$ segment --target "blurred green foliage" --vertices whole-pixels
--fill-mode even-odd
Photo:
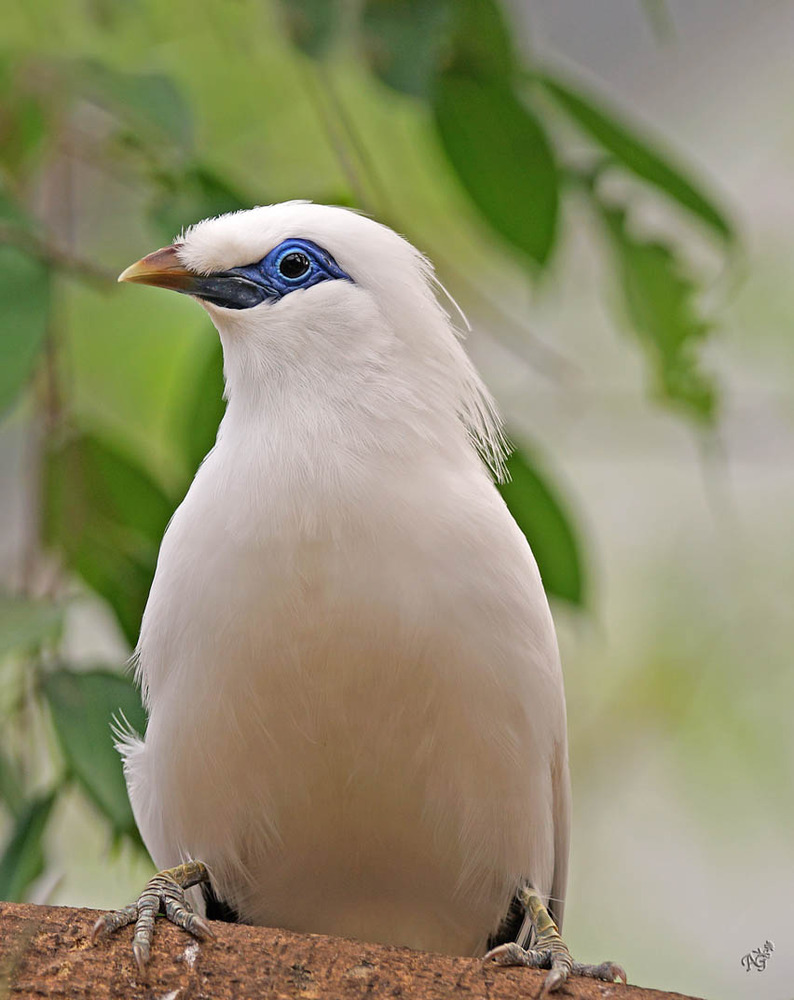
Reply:
[[[17,592],[0,600],[0,724],[7,735],[0,751],[0,800],[11,821],[9,840],[0,851],[0,898],[22,899],[45,867],[42,840],[53,805],[66,788],[79,787],[106,821],[110,835],[137,841],[110,722],[142,731],[146,723],[138,695],[121,664],[89,670],[68,662],[60,633],[65,614],[86,588],[106,602],[131,650],[135,642],[163,530],[213,439],[223,411],[220,349],[182,302],[142,296],[130,307],[113,284],[117,269],[203,217],[289,196],[327,200],[368,210],[410,237],[437,260],[445,281],[475,299],[480,294],[466,273],[512,271],[533,282],[560,259],[565,205],[583,197],[598,221],[621,300],[621,317],[645,356],[655,397],[707,426],[716,420],[718,393],[699,361],[699,350],[713,327],[699,313],[699,279],[676,244],[638,236],[632,223],[636,188],[609,186],[609,178],[632,178],[723,256],[737,244],[733,226],[710,193],[598,99],[517,51],[505,12],[495,0],[311,0],[194,5],[30,0],[6,12],[0,82],[0,414],[28,422],[36,448],[40,517]],[[578,530],[558,489],[534,460],[535,447],[514,454],[504,496],[533,547],[551,597],[585,607],[589,580]],[[24,722],[32,713],[48,733],[49,768],[36,770]]]
[[[0,343],[0,415],[15,402],[20,390],[31,377],[45,342],[49,310],[49,288],[50,276],[46,265],[11,246],[0,246],[0,301],[6,317],[11,317],[11,322],[5,325]]]
[[[116,760],[108,754],[96,753],[96,749],[107,742],[108,719],[114,718],[117,730],[139,732],[145,730],[145,715],[136,691],[123,676],[102,670],[75,672],[65,668],[60,668],[48,674],[43,683],[43,693],[51,713],[54,728],[64,755],[69,777],[73,777],[110,823],[114,836],[126,835],[136,840],[137,832],[124,783],[120,776]]]

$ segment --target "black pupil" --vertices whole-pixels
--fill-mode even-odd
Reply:
[[[279,263],[279,270],[283,276],[290,279],[294,279],[302,276],[309,270],[310,262],[308,258],[304,253],[298,252],[293,252],[286,255]]]

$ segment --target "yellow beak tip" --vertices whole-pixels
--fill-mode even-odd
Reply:
[[[146,279],[147,273],[147,269],[144,264],[144,261],[137,261],[123,270],[119,275],[117,279],[118,283],[134,282],[142,278]]]
[[[186,290],[190,282],[195,276],[182,265],[178,257],[179,245],[171,245],[154,252],[127,267],[117,278],[118,283],[130,282],[180,290]]]

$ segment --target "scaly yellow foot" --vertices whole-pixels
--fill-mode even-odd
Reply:
[[[591,965],[575,962],[556,925],[539,895],[531,886],[525,886],[518,891],[517,896],[533,924],[535,935],[535,947],[527,949],[515,942],[498,945],[486,954],[485,959],[502,966],[523,966],[550,970],[545,980],[540,994],[541,998],[560,989],[572,974],[613,982],[617,979],[627,983],[626,974],[622,967],[612,962],[605,962],[599,965]]]
[[[92,940],[95,941],[133,922],[136,926],[133,937],[133,954],[139,971],[143,972],[150,958],[156,915],[162,912],[167,919],[200,939],[213,938],[215,934],[205,919],[192,911],[185,897],[185,890],[200,883],[209,883],[209,871],[202,862],[193,861],[159,872],[147,883],[137,901],[121,909],[106,913],[97,920],[92,931]]]

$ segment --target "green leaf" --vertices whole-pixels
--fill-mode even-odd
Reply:
[[[78,86],[94,103],[107,109],[132,130],[136,138],[152,146],[166,144],[183,152],[190,152],[193,142],[193,129],[190,109],[172,78],[167,75],[127,73],[94,60],[85,60],[75,64]]]
[[[0,799],[5,805],[9,813],[15,818],[19,818],[23,813],[25,806],[25,801],[21,777],[14,763],[0,750]]]
[[[631,325],[652,360],[657,390],[662,398],[685,409],[691,415],[706,423],[712,422],[716,412],[716,393],[713,381],[698,368],[697,349],[709,330],[709,326],[699,315],[695,301],[697,287],[669,246],[657,241],[641,241],[627,231],[625,211],[600,204],[598,208],[609,232],[619,270],[626,314]]]
[[[361,19],[361,29],[365,55],[372,71],[387,85],[400,92],[419,97],[428,97],[437,71],[441,53],[448,36],[448,29],[451,22],[452,6],[450,0],[368,0],[364,6]]]
[[[280,6],[287,33],[293,45],[311,57],[318,58],[324,55],[330,47],[341,22],[342,4],[339,0],[281,0]]]
[[[108,671],[73,672],[66,669],[60,669],[46,676],[43,685],[44,694],[50,708],[57,737],[70,773],[111,824],[115,834],[125,834],[137,839],[136,828],[126,788],[120,756],[115,748],[112,727],[115,719],[126,729],[125,720],[137,733],[144,733],[146,718],[137,689],[130,679]]]
[[[64,610],[62,606],[48,601],[34,601],[7,595],[0,594],[0,658],[16,650],[38,645],[45,640],[57,637],[62,625]]]
[[[539,568],[547,594],[581,607],[585,601],[585,588],[583,564],[578,539],[570,518],[555,491],[539,473],[525,452],[514,451],[506,465],[511,479],[500,486],[500,490],[514,518],[530,544]]]
[[[185,413],[183,437],[187,468],[192,474],[215,444],[219,424],[225,411],[222,349],[217,337],[213,335],[213,346],[200,370],[195,382],[195,387],[189,398]]]
[[[0,369],[0,416],[12,405],[33,374],[40,351],[46,339],[50,305],[50,273],[46,265],[10,246],[0,246]]]
[[[53,792],[36,799],[29,804],[17,819],[12,829],[10,837],[0,858],[0,899],[11,901],[22,901],[28,888],[44,872],[44,858],[42,840],[55,798],[55,793]]]
[[[367,0],[362,12],[361,33],[366,58],[374,74],[393,89],[412,96],[424,98],[433,97],[440,73],[452,74],[477,80],[509,83],[516,65],[509,31],[499,4],[492,0]]]
[[[46,504],[45,525],[47,540],[62,552],[71,568],[110,603],[128,640],[134,645],[154,571],[159,544],[175,505],[142,469],[104,443],[87,435],[66,442],[48,456],[45,492]]]
[[[451,55],[444,69],[448,72],[485,81],[509,83],[516,69],[516,60],[511,40],[511,35],[500,5],[494,0],[456,0],[454,5],[455,17],[451,43]]]
[[[435,121],[443,147],[460,180],[472,199],[495,231],[541,266],[547,262],[555,242],[558,218],[558,175],[551,147],[541,123],[530,109],[519,102],[508,88],[498,83],[487,83],[446,73],[440,80],[435,99]]]
[[[4,228],[8,226],[26,232],[34,231],[36,227],[35,220],[29,215],[18,201],[5,187],[0,177],[0,221]]]
[[[35,168],[36,162],[44,147],[49,125],[49,111],[44,102],[44,94],[47,88],[42,88],[38,80],[38,75],[26,58],[6,51],[0,57],[0,162],[11,176],[20,179],[27,179]]]
[[[736,238],[732,224],[714,201],[645,140],[634,133],[607,111],[591,101],[589,97],[548,75],[537,77],[547,90],[572,119],[626,168],[661,191],[698,217],[728,242]]]
[[[178,177],[163,178],[160,195],[151,209],[151,216],[160,233],[163,242],[168,243],[187,226],[204,219],[251,207],[251,201],[245,198],[222,178],[201,164],[192,166]]]

